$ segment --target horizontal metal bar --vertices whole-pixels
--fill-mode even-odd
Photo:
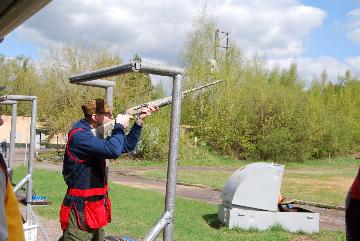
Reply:
[[[139,62],[140,66],[138,68],[137,66],[138,72],[140,72],[157,75],[172,77],[174,77],[179,74],[184,75],[185,71],[181,68],[176,67],[172,66],[167,66],[163,65],[155,64],[144,62]]]
[[[125,73],[134,72],[136,67],[136,62],[131,62],[131,63],[113,66],[98,70],[82,74],[75,75],[70,77],[69,79],[71,83],[88,81],[89,80],[95,80],[100,78],[109,77]]]
[[[85,82],[86,81],[99,79],[100,78],[109,77],[126,73],[134,72],[138,72],[157,75],[165,76],[174,77],[179,74],[183,74],[186,72],[181,68],[170,66],[166,66],[157,64],[153,64],[144,62],[139,62],[133,61],[131,63],[113,66],[98,70],[90,72],[72,76],[69,79],[71,83]]]
[[[32,96],[18,95],[4,95],[6,96],[1,96],[0,98],[0,102],[3,102],[8,100],[19,101],[29,101],[36,100],[37,98],[36,96]]]
[[[9,100],[4,101],[0,102],[0,104],[10,105],[15,104],[17,104],[17,101]]]
[[[106,88],[109,87],[114,87],[116,82],[112,81],[100,79],[96,79],[98,80],[93,80],[82,82],[75,82],[75,84],[80,85],[96,87]]]

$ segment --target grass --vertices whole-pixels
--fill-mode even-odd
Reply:
[[[59,151],[51,149],[43,152],[39,152],[38,157],[42,160],[50,158],[58,158],[62,156],[63,156],[63,154],[64,150],[60,149],[59,150]]]
[[[291,163],[285,164],[285,170],[282,183],[281,192],[283,196],[294,199],[298,199],[315,202],[325,203],[343,206],[346,194],[356,174],[360,164],[359,160],[348,158],[338,158],[330,160],[330,164],[327,159],[321,160],[311,160],[300,163]],[[201,168],[197,168],[193,170],[179,170],[177,181],[190,184],[201,184],[216,189],[222,189],[225,183],[234,170],[244,165],[228,166],[229,167],[234,167],[233,171],[226,170],[221,168],[209,170],[201,170]],[[157,170],[149,170],[139,174],[145,177],[160,180],[166,180],[166,170],[164,166]]]
[[[61,204],[63,199],[66,192],[66,187],[63,179],[60,172],[55,172],[45,171],[34,169],[33,172],[33,189],[34,195],[44,196],[48,197],[53,204],[49,206],[36,206],[36,211],[42,216],[49,218],[58,218],[59,213]],[[13,181],[15,183],[17,183],[24,177],[27,170],[24,166],[20,166],[14,170]]]
[[[322,230],[316,234],[288,233],[277,227],[267,231],[261,232],[254,230],[246,231],[238,229],[229,229],[221,225],[217,219],[217,206],[201,202],[176,198],[174,240],[184,241],[197,240],[217,240],[221,241],[242,240],[303,240],[345,240],[345,234],[341,232]],[[106,228],[107,234],[120,235],[126,235],[134,237],[143,237],[159,217],[163,210],[164,204],[164,196],[155,192],[131,188],[115,184],[110,184],[110,195],[112,200],[113,212],[113,222]],[[52,202],[52,206],[40,207],[36,207],[35,211],[42,216],[53,219],[58,219],[59,210],[66,188],[61,173],[41,170],[34,170],[34,188],[38,195],[46,195]],[[14,180],[20,180],[25,171],[25,167],[15,169],[14,174]]]
[[[307,160],[303,162],[289,163],[284,163],[285,169],[282,183],[281,192],[283,196],[293,199],[297,199],[343,206],[346,194],[354,178],[359,167],[360,161],[352,158],[332,158],[334,159]],[[229,176],[237,169],[252,162],[250,161],[242,161],[231,159],[230,157],[222,156],[211,150],[206,146],[198,146],[200,147],[183,149],[179,162],[179,166],[196,167],[194,170],[178,170],[178,181],[190,184],[201,184],[216,189],[222,189]],[[127,158],[110,163],[110,169],[150,167],[159,167],[152,170],[148,170],[138,174],[148,178],[160,180],[166,180],[166,162],[162,161],[152,161],[134,160]],[[208,169],[201,167],[212,167],[211,171]]]
[[[206,146],[200,146],[196,148],[182,148],[179,154],[178,166],[198,166],[221,167],[233,167],[250,163],[252,161],[236,160],[228,156],[218,154],[205,145]],[[165,167],[167,164],[167,160],[151,160],[153,161],[145,160],[136,160],[129,158],[122,158],[111,162],[111,167],[114,168],[130,167],[149,166]]]

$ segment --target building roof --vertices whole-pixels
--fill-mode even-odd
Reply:
[[[0,3],[0,43],[5,36],[25,21],[33,15],[52,0],[1,0]]]

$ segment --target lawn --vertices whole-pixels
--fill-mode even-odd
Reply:
[[[359,167],[360,161],[356,159],[343,157],[345,158],[338,158],[314,160],[308,160],[303,162],[289,163],[284,163],[285,169],[282,182],[281,191],[282,195],[291,199],[297,199],[343,206],[346,194],[354,178]],[[221,190],[230,175],[237,169],[250,163],[250,160],[246,161],[236,160],[226,156],[222,156],[205,147],[201,147],[194,149],[185,151],[180,155],[179,166],[194,167],[193,169],[179,170],[177,180],[182,183],[193,184],[198,184],[212,188]],[[133,160],[129,158],[122,158],[117,161],[110,163],[110,170],[121,169],[137,169],[141,167],[158,167],[155,169],[151,169],[137,174],[145,177],[158,180],[166,180],[166,161],[155,161]],[[207,168],[201,167],[211,167],[211,171]]]
[[[282,183],[281,192],[284,196],[293,199],[299,199],[308,201],[325,203],[343,206],[346,194],[356,174],[359,167],[360,161],[352,158],[336,158],[330,160],[326,159],[318,160],[310,160],[299,163],[290,163],[284,164],[285,170]],[[221,168],[217,163],[221,163],[222,160],[212,160],[208,166],[213,167],[210,172],[208,169],[202,170],[198,167],[193,170],[180,170],[178,173],[178,182],[193,184],[201,184],[216,189],[222,189],[229,176],[238,168],[251,162],[228,161],[224,166],[226,169]],[[158,169],[145,171],[139,174],[145,177],[153,179],[162,180],[166,180],[166,167],[162,164]],[[193,161],[187,162],[183,161],[180,166],[195,166]],[[136,166],[133,161],[133,167],[127,164],[122,168],[136,168],[142,165]],[[121,164],[115,164],[112,168],[121,168]],[[228,170],[232,167],[233,171]]]
[[[236,229],[231,230],[221,225],[217,219],[217,206],[211,204],[178,198],[176,200],[174,240],[221,240],[282,240],[345,240],[345,234],[341,232],[323,230],[319,233],[315,234],[291,233],[286,232],[277,227],[265,232],[251,231],[247,231]],[[131,188],[115,184],[110,184],[110,195],[112,199],[113,209],[113,222],[107,228],[107,234],[120,235],[127,235],[135,237],[143,237],[163,211],[164,203],[164,196],[155,192]],[[37,207],[36,212],[42,216],[53,219],[58,219],[59,209],[66,187],[59,172],[55,172],[40,170],[34,170],[34,189],[38,195],[45,195],[52,201],[52,205],[43,207]],[[24,172],[25,174],[25,168],[17,168],[14,172],[14,181],[19,180]]]

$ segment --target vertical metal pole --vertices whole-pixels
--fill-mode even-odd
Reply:
[[[171,218],[171,222],[165,227],[164,236],[164,241],[173,241],[173,225],[175,204],[176,190],[177,165],[179,145],[180,130],[181,110],[181,103],[182,97],[181,93],[182,89],[182,75],[176,75],[173,80],[173,84],[172,97],[173,98],[171,115],[170,136],[168,162],[166,194],[166,198],[165,211],[169,211]]]
[[[105,97],[108,104],[111,108],[112,110],[113,108],[113,87],[106,87],[105,90]],[[106,181],[109,182],[109,161],[110,163],[109,159],[106,159],[105,173]]]
[[[113,87],[106,87],[105,92],[106,100],[109,105],[109,106],[113,107]]]
[[[16,140],[15,141],[16,129],[17,110],[17,102],[12,104],[12,111],[11,126],[10,139],[9,156],[8,165],[9,173],[9,177],[12,182],[13,169],[14,155],[15,148],[15,144]]]
[[[33,182],[32,184],[33,163],[35,152],[35,144],[36,128],[37,108],[37,99],[35,98],[32,102],[31,120],[30,137],[30,149],[28,167],[28,171],[29,179],[27,185],[27,192],[26,199],[27,205],[26,216],[26,220],[24,221],[28,221],[28,219],[31,213],[31,208],[32,192],[32,188]]]

